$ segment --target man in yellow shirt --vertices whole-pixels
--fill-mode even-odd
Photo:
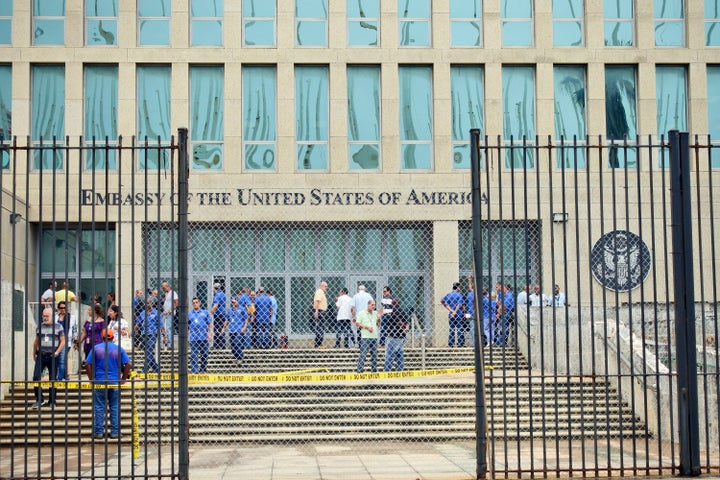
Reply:
[[[62,289],[58,290],[54,293],[54,298],[56,304],[62,301],[67,302],[77,302],[77,298],[74,292],[73,293],[70,289],[66,280],[62,285]]]
[[[325,293],[328,288],[328,284],[323,280],[314,295],[313,304],[313,332],[315,335],[315,340],[314,347],[318,349],[325,348],[322,344],[324,339],[324,329],[326,316],[328,307],[327,298]]]

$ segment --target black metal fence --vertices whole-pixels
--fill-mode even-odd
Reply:
[[[720,179],[720,149],[708,139],[673,133],[667,138],[638,138],[618,144],[601,138],[568,141],[536,138],[518,148],[477,136],[473,138],[474,258],[476,278],[486,278],[489,260],[498,257],[506,268],[496,295],[493,285],[478,285],[477,291],[488,290],[493,295],[478,295],[477,341],[492,349],[515,348],[530,364],[526,371],[496,365],[483,375],[487,416],[489,467],[498,478],[537,477],[549,474],[600,476],[609,475],[694,474],[718,471],[720,444],[718,424],[718,262],[716,237],[720,229],[716,216],[720,200],[714,187]],[[541,224],[542,252],[539,272],[513,248],[498,249],[483,227],[489,221],[502,225]],[[508,437],[506,425],[513,425],[524,433]],[[513,228],[514,234],[522,238],[522,229]]]

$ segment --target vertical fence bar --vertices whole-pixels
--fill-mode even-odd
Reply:
[[[476,479],[486,479],[487,469],[486,453],[487,449],[487,420],[485,412],[484,383],[484,371],[481,332],[483,325],[476,320],[482,315],[481,304],[478,300],[478,295],[482,295],[482,283],[477,280],[483,278],[481,250],[482,242],[481,224],[482,218],[480,188],[480,160],[479,151],[480,129],[471,129],[471,156],[472,213],[473,243],[473,257],[476,311],[475,320],[476,324],[474,341],[475,371],[476,437]]]
[[[673,242],[673,268],[675,316],[675,330],[677,341],[678,401],[680,453],[680,473],[684,476],[700,475],[699,460],[699,423],[697,392],[697,370],[695,336],[694,278],[692,255],[692,229],[690,177],[689,133],[672,130],[669,134],[670,147],[672,236]]]
[[[188,345],[188,323],[187,319],[188,309],[188,215],[188,190],[189,168],[187,147],[188,143],[188,128],[179,128],[178,133],[178,197],[178,280],[179,302],[179,403],[178,407],[179,421],[179,480],[187,480],[189,476],[189,426],[188,403],[189,396],[188,379],[188,361],[187,357]]]

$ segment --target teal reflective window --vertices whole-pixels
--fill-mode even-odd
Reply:
[[[380,105],[381,98],[380,89],[380,66],[347,66],[348,107],[348,142],[349,170],[376,170],[380,168],[381,156],[380,146],[381,128]]]
[[[95,272],[102,274],[115,271],[115,231],[91,230],[83,230],[81,234],[80,251],[80,272]]]
[[[428,258],[426,255],[427,246],[432,243],[424,230],[415,228],[397,228],[387,231],[387,254],[388,268],[394,271],[407,271],[422,270],[428,267]]]
[[[322,47],[326,47],[328,42],[327,35],[328,8],[327,4],[328,0],[295,0],[295,22],[296,46]]]
[[[400,42],[400,46],[407,46],[426,47],[430,46],[431,36],[431,0],[398,0],[399,34]]]
[[[656,66],[656,80],[657,132],[658,136],[664,135],[666,139],[670,130],[676,129],[682,131],[687,131],[687,82],[685,66]],[[665,149],[660,159],[660,167],[669,167],[669,158]]]
[[[341,271],[346,269],[347,248],[345,241],[345,230],[340,228],[326,228],[319,231],[319,243],[322,247],[322,252],[320,256],[321,269],[327,271]]]
[[[349,264],[355,269],[359,271],[377,271],[383,269],[383,259],[384,255],[377,253],[382,251],[382,230],[378,228],[352,228],[345,233],[348,239],[349,245],[362,245],[362,248],[352,248],[348,250]]]
[[[604,42],[605,46],[634,46],[634,0],[603,0],[604,16]]]
[[[117,45],[118,23],[118,0],[96,0],[85,2],[86,38],[86,45]]]
[[[42,144],[45,148],[34,152],[33,169],[50,169],[63,167],[63,153],[61,149],[47,147],[54,145],[59,148],[65,144],[65,121],[65,68],[61,65],[32,65],[31,70],[32,81],[31,104],[31,136],[35,146]]]
[[[636,66],[605,66],[605,93],[606,135],[613,145],[618,145],[618,148],[611,148],[608,153],[609,166],[613,168],[620,168],[624,167],[635,168],[637,155],[635,150],[624,145],[634,143],[637,133],[636,74]]]
[[[223,42],[223,17],[224,11],[223,0],[191,0],[191,46],[222,46]]]
[[[271,47],[275,46],[275,41],[276,9],[275,0],[243,0],[242,12],[243,16],[243,45],[248,46]]]
[[[190,137],[192,153],[191,168],[199,170],[218,170],[223,168],[224,110],[224,69],[220,66],[190,66]]]
[[[12,23],[13,7],[12,0],[0,0],[0,45],[10,45],[12,42]]]
[[[12,135],[11,126],[12,128],[12,68],[8,65],[0,65],[0,134],[5,141],[9,141]],[[0,150],[0,162],[1,168],[6,169],[10,167],[10,156],[9,151]]]
[[[399,73],[400,103],[399,108],[400,122],[401,169],[430,169],[432,164],[433,114],[432,67],[426,66],[399,66]]]
[[[553,29],[553,45],[562,47],[573,46],[582,46],[584,41],[584,11],[583,0],[553,0],[552,5]]]
[[[452,164],[454,169],[465,169],[470,168],[470,129],[480,129],[480,136],[484,136],[484,111],[483,96],[484,86],[482,66],[451,66],[451,89],[453,160]]]
[[[707,67],[707,80],[708,118],[709,134],[714,146],[711,150],[711,162],[712,168],[720,168],[720,66],[715,65]]]
[[[284,231],[278,228],[271,228],[262,231],[260,234],[260,250],[259,254],[260,258],[260,269],[264,271],[275,272],[285,271],[285,235]]]
[[[192,237],[192,270],[199,272],[212,272],[224,269],[226,257],[225,253],[227,240],[210,229],[203,229],[201,228],[194,231]]]
[[[171,134],[170,130],[171,90],[171,67],[163,65],[138,65],[137,70],[137,135],[139,146],[144,147],[147,139],[147,148],[138,151],[139,169],[168,169],[170,165],[169,152],[155,147],[168,144]]]
[[[586,75],[584,66],[554,66],[554,101],[555,135],[557,140],[565,144],[583,144],[587,133],[586,124]],[[578,149],[565,149],[561,147],[557,152],[557,168],[585,168],[584,150]]]
[[[371,46],[375,47],[379,46],[379,8],[380,0],[346,0],[347,14],[347,40],[348,46]]]
[[[77,272],[77,266],[78,250],[77,246],[78,236],[76,228],[67,230],[61,229],[54,230],[48,229],[42,232],[40,255],[40,268],[43,273],[63,272],[60,278],[65,278],[64,272],[70,273]]]
[[[705,0],[704,6],[705,20],[705,46],[720,46],[720,0]]]
[[[33,15],[32,19],[33,23],[32,29],[33,29],[32,41],[33,45],[64,45],[65,21],[65,2],[54,0],[33,0]]]
[[[532,0],[501,0],[502,38],[502,47],[512,47],[533,46],[533,5]]]
[[[296,152],[297,157],[296,169],[301,170],[327,170],[328,165],[329,111],[328,66],[297,66],[295,71],[296,133]]]
[[[289,251],[290,263],[290,270],[302,272],[316,269],[315,255],[316,251],[315,244],[315,233],[309,229],[302,229],[298,228],[290,231]]]
[[[85,70],[84,120],[84,133],[85,141],[88,146],[94,145],[105,145],[107,140],[107,144],[116,146],[118,134],[117,128],[118,116],[118,67],[114,65],[86,65]],[[112,150],[99,151],[88,151],[85,156],[85,169],[108,169],[112,170],[116,168],[116,151]]]
[[[684,29],[684,0],[654,0],[654,15],[655,19],[654,26],[656,46],[683,46],[685,38]]]
[[[178,230],[175,228],[164,228],[151,225],[147,232],[147,239],[145,243],[145,259],[147,263],[147,271],[155,273],[158,272],[170,272],[177,273],[178,267]],[[194,269],[194,258],[192,263]]]
[[[482,46],[482,0],[450,0],[450,17],[451,39],[451,46],[456,47],[478,47]]]
[[[276,170],[277,166],[276,157],[277,92],[276,81],[276,68],[272,66],[251,66],[243,68],[243,129],[244,151],[244,169],[249,170]]]
[[[170,30],[171,0],[138,0],[137,4],[138,36],[138,45],[147,46],[168,46],[170,43]]]
[[[522,148],[523,144],[528,145],[533,145],[535,140],[535,90],[534,67],[530,66],[502,66],[503,126],[504,141],[513,148],[507,149],[505,157],[505,167],[522,168],[526,167],[530,168],[534,167],[534,157],[531,148]]]

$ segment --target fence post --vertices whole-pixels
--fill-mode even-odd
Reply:
[[[697,374],[697,360],[695,326],[694,284],[690,171],[689,133],[671,129],[669,133],[670,153],[671,207],[673,251],[672,256],[673,261],[676,349],[678,380],[678,406],[680,453],[680,473],[684,476],[695,476],[700,474],[699,429]]]
[[[471,129],[470,151],[471,156],[472,214],[473,240],[473,256],[475,304],[475,318],[470,321],[475,321],[474,338],[475,377],[476,429],[476,479],[486,479],[487,471],[487,462],[486,458],[487,446],[487,421],[485,408],[484,387],[484,371],[481,335],[482,327],[477,320],[482,314],[482,310],[478,308],[479,303],[478,299],[481,292],[478,288],[478,278],[482,278],[481,245],[481,207],[480,184],[480,160],[479,151],[480,133],[479,129]]]
[[[178,365],[179,379],[179,409],[178,413],[179,431],[179,480],[189,480],[189,421],[188,402],[189,398],[188,377],[188,323],[187,319],[188,309],[188,188],[189,171],[188,150],[188,128],[179,128],[178,134],[178,247],[179,335]]]

